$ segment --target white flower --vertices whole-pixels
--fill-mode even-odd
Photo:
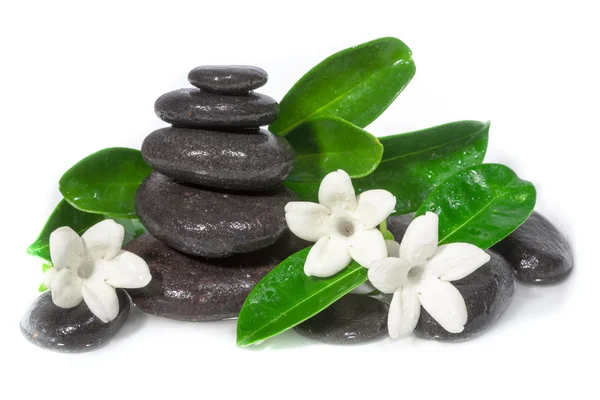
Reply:
[[[486,252],[471,244],[465,243],[454,243],[438,246],[438,215],[427,211],[426,215],[415,218],[408,227],[399,247],[399,257],[389,257],[373,262],[368,273],[371,283],[383,293],[393,293],[388,316],[388,329],[391,337],[396,338],[408,335],[413,331],[419,319],[421,306],[447,331],[453,333],[461,333],[468,318],[466,306],[462,294],[449,282],[464,278],[489,261],[490,257]]]
[[[124,228],[112,220],[105,220],[91,227],[80,237],[71,227],[61,227],[50,234],[50,252],[54,267],[49,269],[44,276],[44,283],[51,291],[53,303],[62,308],[71,308],[77,306],[84,300],[92,313],[104,322],[109,322],[116,318],[119,312],[119,304],[115,288],[138,288],[146,286],[151,280],[149,268],[145,261],[135,254],[121,250],[124,236]]]
[[[390,192],[383,190],[369,190],[356,197],[349,175],[342,169],[327,175],[321,183],[318,194],[319,204],[308,202],[289,202],[285,208],[287,223],[291,231],[299,237],[306,240],[316,242],[308,254],[304,269],[307,276],[326,277],[332,276],[347,266],[353,259],[367,269],[372,262],[387,256],[386,242],[377,226],[387,218],[394,210],[396,199]]]

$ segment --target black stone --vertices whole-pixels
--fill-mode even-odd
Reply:
[[[348,294],[318,314],[299,325],[294,329],[304,337],[330,344],[351,344],[368,342],[379,339],[387,335],[387,329],[388,305],[376,299],[364,295]]]
[[[414,214],[413,213],[409,214],[401,215],[389,217],[387,220],[387,228],[393,235],[396,241],[400,243],[408,227],[414,218]]]
[[[443,329],[422,307],[419,320],[414,332],[417,336],[428,339],[451,341],[462,341],[476,336],[492,324],[503,312],[509,303],[514,293],[515,285],[514,275],[509,264],[502,256],[491,250],[486,250],[491,256],[491,260],[471,274],[460,280],[451,282],[462,295],[465,301],[468,313],[468,320],[462,333],[450,333]]]
[[[510,263],[517,278],[521,281],[532,284],[548,284],[557,282],[566,278],[572,270],[574,263],[574,258],[571,247],[566,239],[551,222],[537,212],[533,212],[529,219],[505,239],[492,248],[504,256]]]
[[[295,327],[296,332],[307,338],[330,344],[350,344],[370,342],[386,336],[388,332],[387,327],[388,305],[374,298],[358,294],[348,294],[325,309],[318,314]]]
[[[173,125],[189,127],[226,128],[255,127],[267,125],[275,121],[279,110],[277,102],[269,96],[257,93],[251,93],[245,96],[229,96],[210,93],[193,88],[172,91],[161,96],[155,101],[155,113],[162,120]]]
[[[207,257],[225,257],[235,253],[246,253],[272,245],[283,233],[287,227],[284,208],[287,203],[296,200],[295,194],[282,186],[266,192],[249,192],[237,194],[178,183],[159,173],[153,172],[140,186],[136,194],[135,205],[138,217],[150,233],[174,248],[188,254]]]
[[[56,306],[52,301],[51,293],[48,291],[39,296],[29,308],[20,323],[21,332],[31,342],[43,348],[64,352],[78,352],[92,350],[108,342],[112,337],[122,326],[128,317],[130,309],[130,301],[125,291],[117,288],[120,310],[118,316],[112,322],[104,323],[93,314],[84,302],[73,308],[66,309]]]
[[[263,277],[288,256],[312,244],[299,239],[288,231],[272,246],[255,252],[219,259],[208,259],[186,255],[171,248],[149,234],[139,237],[124,248],[143,258],[148,263],[153,279],[145,288],[128,290],[135,305],[139,308],[148,313],[173,319],[189,321],[211,321],[236,317],[250,291]]]
[[[239,133],[171,127],[156,130],[146,138],[142,146],[142,157],[156,171],[183,182],[224,189],[237,190],[264,190],[279,184],[284,181],[294,167],[295,155],[292,147],[284,138],[264,130],[256,134]]]
[[[240,95],[245,94],[266,84],[268,77],[267,72],[260,68],[252,66],[222,65],[217,66],[202,66],[195,68],[189,73],[188,78],[189,82],[194,86],[203,90],[214,93],[231,95],[234,94]]]

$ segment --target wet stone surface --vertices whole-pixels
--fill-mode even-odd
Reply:
[[[566,239],[551,222],[537,212],[533,212],[529,219],[510,235],[492,248],[504,256],[510,263],[518,279],[526,283],[535,284],[548,284],[561,281],[569,275],[574,265],[574,258],[571,247]]]
[[[295,153],[286,139],[262,130],[254,134],[216,131],[171,127],[156,130],[145,139],[141,151],[145,161],[155,170],[170,177],[181,181],[204,186],[230,190],[255,191],[268,189],[283,182],[292,170],[295,162]]]
[[[138,217],[149,232],[170,246],[185,253],[200,256],[221,258],[237,253],[246,253],[269,246],[275,242],[287,228],[284,209],[288,202],[297,200],[295,194],[282,186],[267,192],[232,193],[177,183],[164,175],[154,172],[140,185],[136,195],[135,204]]]
[[[218,65],[216,66],[201,66],[193,69],[188,75],[188,79],[191,84],[196,87],[209,92],[223,94],[232,94],[243,95],[266,84],[268,76],[266,71],[258,67],[250,66],[228,65]]]
[[[445,330],[422,308],[419,321],[414,332],[417,336],[428,339],[455,341],[462,341],[473,337],[479,334],[491,325],[503,312],[513,297],[515,286],[515,278],[509,263],[501,256],[494,251],[486,250],[492,257],[490,261],[465,278],[452,282],[464,298],[467,308],[468,320],[462,333],[450,333]]]
[[[209,259],[187,255],[175,250],[148,234],[140,237],[129,244],[125,249],[134,253],[143,258],[148,263],[153,279],[145,288],[128,290],[135,305],[139,308],[148,313],[173,319],[189,321],[211,321],[236,317],[250,291],[263,277],[288,256],[310,245],[310,243],[299,239],[288,231],[272,246],[255,252],[219,259]]]
[[[301,335],[311,339],[330,344],[355,344],[369,342],[386,336],[388,332],[387,327],[388,305],[376,299],[367,296],[356,294],[348,294],[318,314],[294,328]]]
[[[120,308],[117,318],[109,323],[105,323],[92,314],[84,301],[74,308],[66,309],[56,306],[52,301],[51,293],[48,291],[40,295],[29,308],[20,323],[21,332],[29,341],[43,348],[64,352],[78,352],[92,350],[108,342],[122,326],[128,317],[130,309],[130,302],[126,293],[122,289],[117,289]]]
[[[244,96],[230,96],[211,93],[195,88],[187,88],[172,91],[161,96],[155,101],[155,113],[162,120],[173,125],[185,127],[227,128],[256,127],[267,125],[275,121],[279,110],[278,102],[268,96],[254,92]]]

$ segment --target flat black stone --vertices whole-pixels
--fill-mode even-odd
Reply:
[[[414,213],[409,214],[401,215],[389,217],[387,220],[387,228],[393,235],[396,242],[400,243],[408,227],[414,218]]]
[[[129,289],[132,300],[137,307],[148,313],[173,319],[189,321],[211,321],[237,317],[246,298],[254,286],[269,272],[287,257],[312,244],[299,239],[288,231],[272,246],[255,252],[219,259],[209,259],[190,256],[174,250],[149,234],[139,237],[124,248],[143,258],[148,264],[153,278],[149,285],[141,289]]]
[[[117,318],[108,323],[104,323],[94,315],[83,301],[78,306],[68,309],[61,308],[53,304],[50,291],[46,292],[39,296],[29,308],[23,317],[20,323],[21,332],[29,341],[43,348],[63,352],[78,352],[92,350],[108,342],[122,326],[128,317],[130,309],[130,301],[125,291],[117,288],[120,310]]]
[[[509,264],[502,256],[491,250],[486,250],[492,257],[490,261],[465,278],[452,282],[465,299],[468,315],[468,320],[462,333],[451,333],[443,329],[422,307],[419,321],[414,332],[416,336],[428,339],[448,341],[460,341],[469,339],[479,334],[491,325],[503,312],[509,303],[514,293],[515,283],[514,275]]]
[[[294,167],[295,155],[292,147],[284,138],[264,130],[255,134],[227,132],[171,127],[157,130],[148,136],[143,143],[141,151],[144,159],[153,169],[179,181],[222,189],[249,191],[264,190],[279,184],[285,180]]]
[[[216,66],[202,66],[194,68],[188,75],[189,82],[194,86],[203,90],[214,93],[230,95],[235,94],[240,95],[245,94],[262,86],[267,83],[268,77],[267,72],[260,68],[252,66],[224,65],[218,65]]]
[[[226,128],[257,127],[267,125],[275,121],[279,110],[278,103],[270,97],[259,93],[251,93],[245,96],[228,96],[206,92],[196,88],[188,88],[173,91],[165,94],[158,98],[155,103],[155,113],[159,118],[168,123],[179,126],[187,127]]]
[[[510,263],[517,277],[521,281],[532,284],[549,284],[561,281],[569,275],[574,265],[574,258],[571,247],[566,239],[551,222],[537,212],[533,212],[529,219],[510,235],[492,248],[504,256]]]
[[[368,296],[355,294],[348,294],[321,312],[296,327],[295,330],[303,336],[311,339],[330,344],[355,344],[373,341],[386,336],[388,332],[387,327],[388,305],[378,300]]]
[[[149,232],[175,249],[191,255],[220,258],[237,253],[247,253],[272,245],[283,233],[287,227],[284,208],[287,203],[297,199],[293,192],[281,186],[266,192],[233,193],[178,183],[159,173],[153,172],[140,186],[136,194],[135,205],[138,217]]]

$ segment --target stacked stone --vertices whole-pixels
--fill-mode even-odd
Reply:
[[[127,248],[147,260],[154,279],[147,288],[129,291],[136,306],[150,313],[183,320],[214,320],[236,316],[250,290],[263,276],[285,258],[308,244],[286,232],[284,207],[290,201],[296,200],[294,193],[281,185],[293,168],[295,157],[292,147],[285,139],[259,128],[276,120],[278,103],[268,96],[252,92],[266,83],[268,74],[260,68],[241,66],[205,66],[193,69],[187,77],[194,88],[176,90],[159,97],[155,104],[156,115],[173,126],[156,130],[146,138],[142,146],[142,157],[155,170],[140,186],[135,200],[138,217],[151,234],[134,241]]]

